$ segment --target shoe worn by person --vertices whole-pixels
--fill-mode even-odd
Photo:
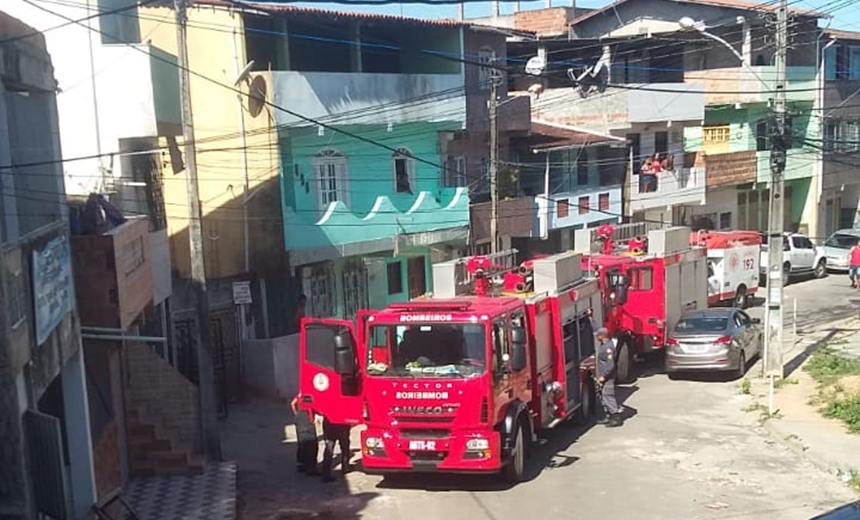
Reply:
[[[606,415],[604,415],[597,419],[596,423],[599,424],[607,424],[609,421],[609,417]]]
[[[612,415],[609,419],[606,425],[608,427],[619,427],[623,425],[623,421],[621,415],[619,414],[612,414]]]

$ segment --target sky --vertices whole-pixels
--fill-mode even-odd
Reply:
[[[410,3],[393,3],[385,5],[370,5],[342,4],[326,2],[296,2],[297,5],[327,9],[397,15],[422,18],[457,18],[459,9],[456,5],[408,2]],[[852,0],[788,0],[790,6],[824,11],[833,14],[833,19],[829,28],[856,31],[860,31],[860,11]],[[471,1],[465,5],[465,14],[467,18],[485,16],[490,16],[492,12],[491,3]],[[613,0],[576,0],[577,7],[592,8],[605,6]],[[539,1],[520,2],[520,10],[531,10],[543,8],[546,1]],[[502,1],[500,8],[501,14],[510,14],[513,10],[514,2]],[[571,5],[571,0],[552,0],[552,6],[558,7]],[[769,3],[769,0],[758,0],[763,3]],[[823,19],[820,24],[824,26],[827,22]]]

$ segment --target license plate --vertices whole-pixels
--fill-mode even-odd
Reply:
[[[409,451],[436,451],[436,441],[429,441],[413,440],[409,440]]]
[[[692,353],[690,354],[699,353],[704,353],[707,349],[707,345],[682,345],[682,349],[683,349],[685,353]]]

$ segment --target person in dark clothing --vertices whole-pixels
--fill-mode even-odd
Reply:
[[[313,417],[313,413],[298,408],[300,396],[296,396],[290,404],[292,410],[295,418],[295,424],[297,439],[296,459],[297,467],[299,471],[308,475],[319,475],[317,464],[318,448],[318,441]]]
[[[597,352],[598,384],[601,385],[601,394],[602,404],[608,416],[607,427],[617,427],[623,424],[619,407],[615,397],[615,388],[616,366],[614,357],[615,349],[615,345],[609,337],[607,328],[601,327],[597,332],[598,347]]]
[[[323,432],[325,443],[322,466],[322,477],[324,482],[330,482],[334,480],[333,474],[334,456],[335,443],[339,444],[342,470],[344,474],[348,472],[351,454],[350,449],[350,434],[351,426],[347,424],[339,424],[333,423],[324,417],[323,420]]]

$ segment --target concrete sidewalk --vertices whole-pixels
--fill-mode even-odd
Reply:
[[[803,366],[817,349],[826,346],[860,358],[860,319],[851,318],[818,327],[803,334],[796,343],[793,339],[786,342],[785,352],[787,381],[774,391],[774,407],[778,412],[776,417],[764,421],[763,426],[773,437],[824,471],[835,474],[847,482],[853,473],[860,471],[860,435],[851,434],[841,421],[823,417],[817,406],[810,402],[818,395],[818,383],[803,370]],[[758,378],[760,367],[754,367],[748,377],[754,382],[751,389],[759,404],[766,405],[768,397],[768,384],[766,379]]]

